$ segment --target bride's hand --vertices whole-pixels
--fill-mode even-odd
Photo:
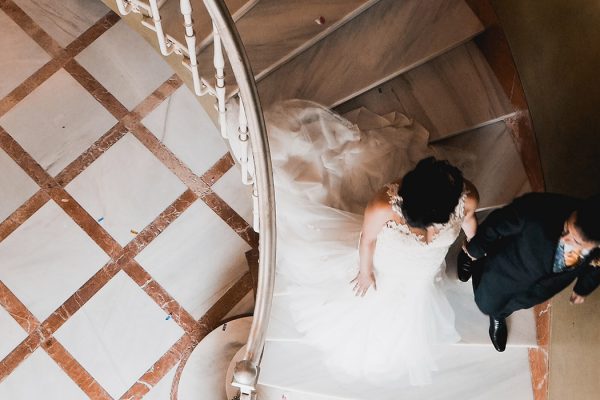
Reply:
[[[350,283],[354,283],[353,290],[356,296],[364,296],[367,292],[371,285],[372,285],[376,291],[377,289],[375,276],[373,270],[368,273],[360,271],[357,275]]]

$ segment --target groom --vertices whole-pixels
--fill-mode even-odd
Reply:
[[[476,234],[463,248],[458,257],[458,274],[461,281],[466,282],[473,274],[473,284],[476,304],[490,319],[489,335],[492,342],[497,351],[504,352],[508,334],[505,319],[516,310],[529,308],[545,301],[569,285],[572,281],[577,280],[570,298],[571,303],[580,304],[600,283],[600,196],[583,201],[562,195],[543,193],[531,193],[516,199],[510,204],[491,213],[478,229]]]

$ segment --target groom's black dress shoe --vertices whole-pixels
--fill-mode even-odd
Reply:
[[[503,352],[505,349],[507,340],[508,332],[506,322],[504,318],[497,319],[491,316],[488,318],[490,319],[489,334],[491,341],[495,348],[499,352]]]
[[[457,257],[457,275],[458,279],[462,282],[467,282],[471,277],[472,273],[472,269],[476,261],[472,260],[465,252],[465,251],[461,249]]]

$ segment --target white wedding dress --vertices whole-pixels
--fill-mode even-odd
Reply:
[[[436,370],[434,348],[437,344],[455,342],[460,339],[454,327],[454,314],[440,285],[444,275],[444,257],[459,233],[464,213],[464,194],[447,224],[435,226],[437,233],[429,244],[409,231],[407,226],[390,221],[379,232],[373,261],[378,290],[370,289],[365,297],[355,297],[349,282],[358,271],[358,245],[364,207],[377,190],[411,169],[421,159],[434,153],[427,145],[428,134],[425,129],[402,114],[376,115],[363,108],[348,114],[345,119],[314,103],[295,100],[278,104],[266,113],[275,180],[278,242],[277,246],[277,272],[289,285],[292,319],[306,342],[321,350],[323,360],[339,380],[364,379],[374,383],[383,383],[407,376],[413,385],[428,384],[431,379],[431,371]],[[387,184],[393,211],[401,214],[397,184]]]

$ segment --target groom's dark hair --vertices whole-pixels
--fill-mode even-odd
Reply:
[[[433,157],[429,157],[420,161],[414,169],[410,171],[404,176],[399,194],[402,199],[401,209],[408,225],[418,228],[425,228],[435,223],[444,223],[448,222],[458,203],[463,191],[464,179],[461,171],[445,160],[438,160]]]

